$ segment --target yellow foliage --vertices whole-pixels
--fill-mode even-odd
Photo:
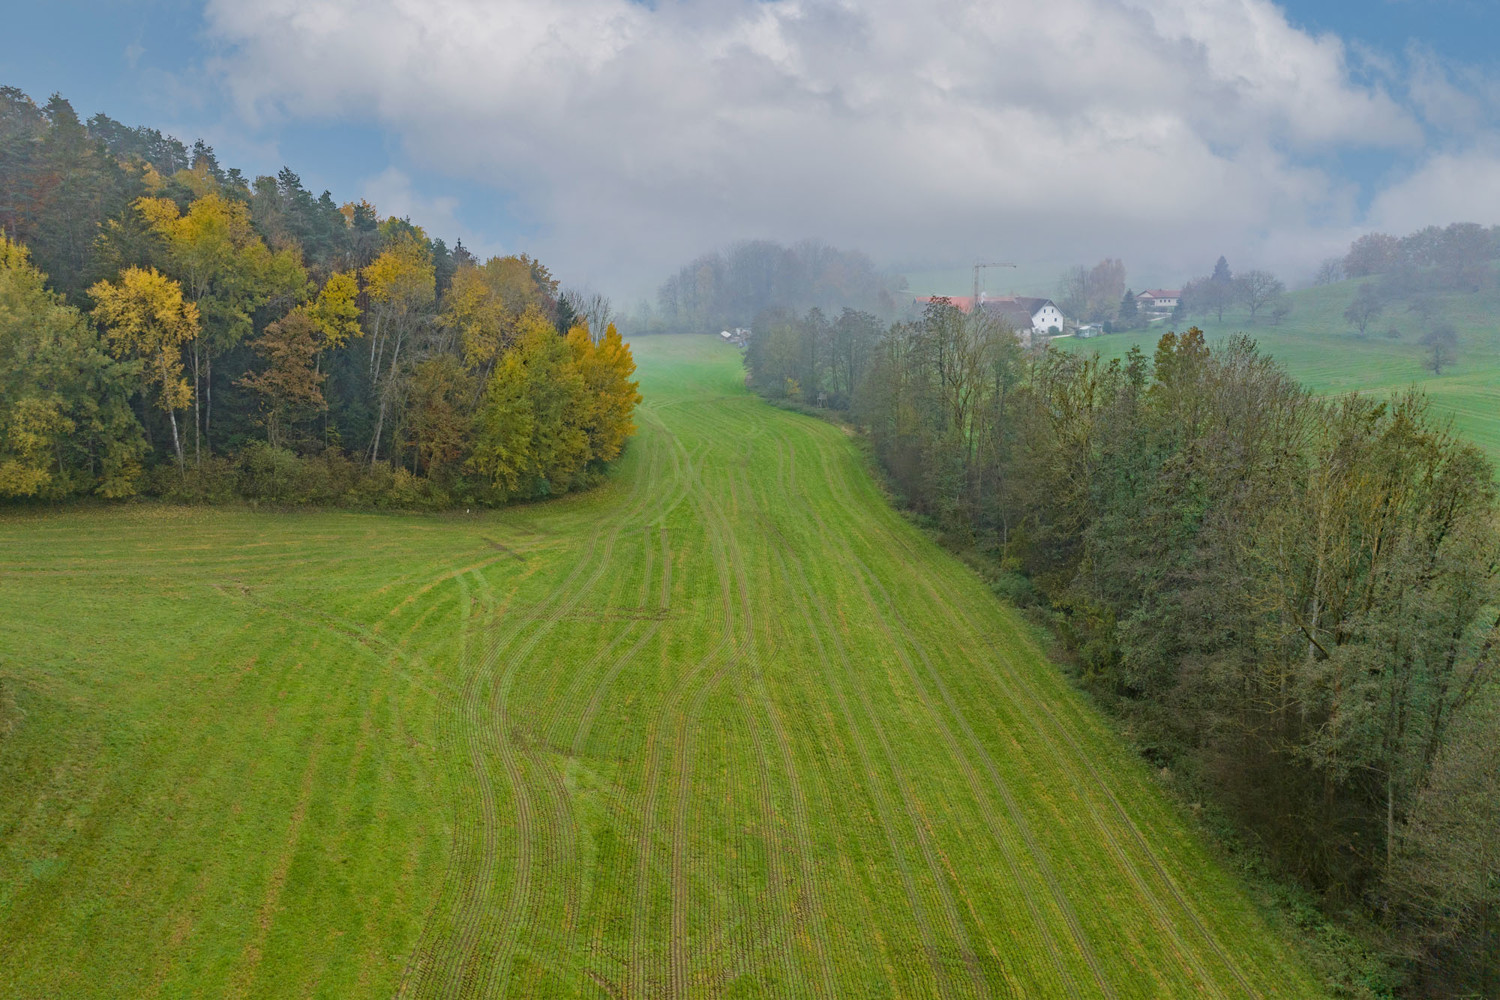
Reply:
[[[116,357],[139,357],[146,361],[147,384],[157,386],[160,408],[171,411],[191,404],[192,390],[182,375],[181,347],[195,338],[199,331],[199,311],[193,303],[185,302],[180,284],[152,269],[133,268],[123,271],[118,284],[101,280],[88,291],[96,303],[93,316],[104,326]]]
[[[419,309],[432,304],[436,297],[435,270],[428,247],[414,239],[401,239],[389,246],[362,271],[371,300],[384,306],[407,310]]]
[[[322,334],[324,347],[335,349],[362,335],[358,302],[359,288],[354,275],[347,272],[335,272],[325,284],[314,301],[305,310]]]
[[[598,345],[593,344],[584,325],[573,326],[566,338],[560,338],[547,318],[533,305],[518,318],[515,344],[503,353],[492,374],[477,419],[471,467],[487,479],[500,498],[561,493],[587,483],[603,464],[617,458],[634,428],[630,415],[641,398],[630,376],[636,369],[628,347],[611,324]]]
[[[455,274],[444,299],[444,322],[458,331],[465,362],[471,368],[491,365],[518,337],[521,318],[530,309],[539,310],[546,305],[554,285],[545,269],[525,255],[490,258],[481,265],[461,267]]]
[[[570,330],[567,340],[586,389],[588,412],[585,428],[589,436],[591,459],[601,462],[611,462],[620,455],[626,441],[637,429],[632,419],[634,409],[641,399],[637,382],[630,379],[636,368],[628,345],[624,343],[615,326],[610,324],[597,345],[592,342],[586,324],[577,324]]]

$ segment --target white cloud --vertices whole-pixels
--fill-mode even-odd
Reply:
[[[1459,152],[1446,152],[1433,155],[1411,174],[1382,191],[1374,200],[1368,214],[1369,228],[1402,235],[1431,224],[1443,225],[1453,222],[1476,222],[1487,225],[1500,224],[1500,145],[1486,145]]]
[[[424,228],[430,236],[452,241],[456,235],[475,254],[486,256],[509,252],[508,248],[488,234],[475,230],[462,218],[460,199],[448,196],[429,197],[415,190],[410,175],[396,167],[389,167],[359,183],[358,196],[373,204],[381,217],[403,217]]]
[[[1348,146],[1412,149],[1422,141],[1422,126],[1379,87],[1352,81],[1341,41],[1296,31],[1269,0],[940,0],[920,5],[889,0],[663,0],[654,8],[623,0],[209,0],[208,30],[229,52],[218,66],[243,114],[254,119],[348,117],[371,121],[400,136],[414,165],[511,190],[543,226],[537,249],[562,273],[616,291],[639,288],[698,251],[741,236],[818,237],[893,258],[960,261],[980,252],[1056,261],[1122,253],[1150,269],[1196,266],[1204,255],[1267,248],[1268,234],[1307,230],[1313,216],[1353,224],[1347,187],[1308,163]],[[458,206],[430,206],[450,219]]]

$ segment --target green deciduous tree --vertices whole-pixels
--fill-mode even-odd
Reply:
[[[0,496],[60,497],[89,491],[115,498],[133,493],[146,443],[129,403],[140,364],[115,360],[106,351],[97,332],[80,313],[44,287],[45,276],[30,263],[26,250],[0,233]]]

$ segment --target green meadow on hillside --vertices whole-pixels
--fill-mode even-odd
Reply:
[[[1422,319],[1403,303],[1390,304],[1361,336],[1343,316],[1360,282],[1350,281],[1291,293],[1292,312],[1279,327],[1261,321],[1251,326],[1244,312],[1226,310],[1223,323],[1202,315],[1134,331],[1081,341],[1068,338],[1057,342],[1072,350],[1097,351],[1105,358],[1122,357],[1135,344],[1149,353],[1164,330],[1199,325],[1211,343],[1242,331],[1255,339],[1265,351],[1281,361],[1291,374],[1317,393],[1376,392],[1386,394],[1415,386],[1430,396],[1436,413],[1452,415],[1455,428],[1483,448],[1494,462],[1500,465],[1500,289],[1474,294],[1443,293],[1431,296],[1435,316],[1453,323],[1460,338],[1456,365],[1437,376],[1424,367],[1427,352],[1419,342],[1423,332]],[[1400,336],[1393,338],[1387,335],[1393,328]]]
[[[0,516],[0,994],[9,997],[203,996],[464,997],[1297,997],[1317,994],[1308,973],[1155,785],[1145,766],[1049,664],[1019,617],[886,504],[852,440],[831,424],[769,407],[743,389],[739,353],[706,337],[640,339],[641,431],[606,486],[587,494],[472,516],[402,516],[130,506]]]

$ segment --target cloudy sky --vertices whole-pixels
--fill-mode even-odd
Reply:
[[[1399,231],[1461,219],[1500,224],[1500,64],[1490,49],[1500,33],[1500,4],[1479,0],[907,0],[205,0],[57,0],[8,14],[0,80],[42,98],[59,90],[86,116],[96,111],[213,143],[225,163],[258,174],[290,164],[313,189],[360,197],[485,252],[533,251],[570,282],[604,289],[631,301],[690,256],[740,237],[815,238],[864,249],[886,266],[920,271],[995,256],[1020,261],[1035,275],[1109,254],[1125,258],[1133,284],[1168,283],[1206,269],[1221,251],[1239,266],[1271,266],[1294,280],[1365,228]]]

